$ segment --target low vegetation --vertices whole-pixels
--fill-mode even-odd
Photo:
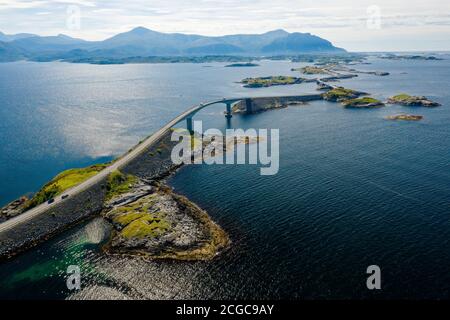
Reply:
[[[304,67],[295,69],[292,69],[292,71],[299,71],[304,74],[312,75],[317,74],[328,74],[329,72],[325,69],[320,67],[312,66],[308,66]]]
[[[118,170],[116,170],[109,175],[107,179],[107,188],[106,186],[107,191],[106,198],[107,200],[111,199],[116,196],[130,191],[135,183],[137,182],[137,178],[132,175],[126,175]]]
[[[84,168],[80,168],[70,169],[62,172],[41,188],[30,200],[25,203],[24,208],[26,210],[30,209],[51,199],[61,194],[65,191],[81,183],[95,175],[109,165],[107,164],[97,164]]]
[[[120,233],[124,238],[135,238],[156,237],[164,233],[170,229],[170,224],[165,220],[157,215],[152,215],[146,214],[146,215],[136,219],[129,223]]]
[[[126,239],[130,239],[135,238],[139,239],[148,238],[153,238],[161,235],[170,230],[171,225],[165,218],[165,213],[157,211],[153,208],[155,195],[150,195],[150,196],[127,205],[117,208],[108,214],[114,224],[119,227],[119,234]]]
[[[332,101],[334,102],[347,100],[354,99],[362,95],[362,93],[351,89],[347,89],[343,87],[337,87],[327,92],[322,95],[325,100]]]
[[[398,102],[402,102],[407,101],[412,99],[413,97],[407,94],[403,94],[405,93],[394,96],[388,99]]]
[[[243,83],[244,87],[253,88],[266,87],[280,85],[287,85],[298,84],[302,82],[303,80],[304,79],[300,78],[289,76],[272,76],[268,77],[248,78],[242,80],[241,83]]]
[[[407,106],[418,106],[431,107],[440,106],[440,104],[432,101],[423,96],[413,96],[403,93],[402,94],[396,95],[388,99],[388,103],[395,104],[397,104]]]
[[[368,97],[361,97],[363,98],[358,98],[347,100],[345,100],[341,103],[347,108],[370,108],[381,107],[385,105],[380,101],[374,98]]]

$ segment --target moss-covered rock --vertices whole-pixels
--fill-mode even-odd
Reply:
[[[124,193],[129,192],[137,181],[136,177],[132,175],[126,175],[117,170],[108,175],[107,181],[107,185],[106,187],[107,191],[106,198],[108,200],[114,197]]]
[[[168,188],[160,185],[156,191],[133,202],[117,206],[103,215],[113,224],[115,230],[109,244],[104,247],[107,252],[134,255],[142,255],[149,258],[187,260],[203,260],[212,258],[230,242],[224,231],[212,221],[206,213],[184,197],[175,194]]]
[[[123,229],[120,233],[121,236],[128,239],[137,238],[156,237],[162,235],[170,229],[170,224],[163,218],[156,215],[149,215],[147,214],[133,220],[125,227]]]
[[[305,67],[293,69],[290,70],[295,71],[299,71],[304,74],[312,75],[317,74],[329,74],[330,72],[326,69],[322,67],[312,66],[305,66]]]
[[[365,93],[357,91],[350,89],[349,89],[342,87],[337,87],[323,94],[322,95],[325,100],[334,102],[348,100],[357,98]]]
[[[388,99],[388,103],[393,104],[397,104],[407,106],[414,106],[433,107],[440,106],[440,104],[436,102],[434,102],[423,96],[412,96],[404,93],[402,94],[396,95]]]
[[[298,84],[302,82],[303,80],[304,79],[300,78],[289,76],[272,76],[268,77],[248,78],[242,80],[241,83],[243,83],[244,87],[251,88],[267,87],[281,85],[287,85]]]
[[[360,97],[362,98],[358,98],[342,101],[343,106],[347,108],[374,108],[383,107],[384,103],[374,98],[368,97]]]

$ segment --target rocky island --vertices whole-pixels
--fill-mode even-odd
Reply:
[[[400,55],[386,54],[388,55],[384,55],[380,56],[381,59],[396,60],[432,60],[436,61],[438,60],[442,60],[444,59],[435,56],[427,55]]]
[[[224,66],[226,67],[255,67],[259,66],[259,64],[248,62],[246,63],[235,63]]]
[[[396,114],[398,115],[393,115],[385,117],[386,120],[395,120],[412,121],[419,121],[423,119],[423,116],[419,115],[401,114]]]
[[[290,76],[267,76],[269,77],[246,78],[241,81],[242,85],[243,83],[245,88],[255,88],[275,86],[282,85],[289,85],[298,84],[302,83],[304,79]]]
[[[319,74],[328,74],[330,73],[327,69],[315,66],[305,66],[307,67],[298,68],[294,68],[290,70],[293,71],[299,71],[304,74],[310,75]]]
[[[376,99],[371,97],[366,97],[367,93],[341,87],[335,87],[322,94],[323,99],[328,101],[335,102],[340,102],[346,108],[374,108],[383,107],[384,103]],[[322,86],[319,86],[319,90],[324,90],[328,89],[320,81],[318,85],[322,84]]]
[[[440,104],[436,102],[434,102],[423,96],[413,96],[406,94],[403,93],[389,98],[387,103],[393,104],[397,104],[405,106],[416,106],[431,107],[435,107],[440,106]]]
[[[343,106],[346,108],[374,108],[383,107],[384,103],[374,98],[368,97],[362,97],[360,98],[351,99],[343,101],[342,102]]]
[[[366,93],[353,90],[342,87],[336,87],[323,94],[322,95],[323,99],[329,101],[336,102],[340,102],[352,99],[355,99],[363,95],[366,95]]]

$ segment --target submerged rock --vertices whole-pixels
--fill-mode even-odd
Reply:
[[[385,117],[385,119],[390,120],[396,120],[413,121],[419,121],[423,119],[423,116],[419,115],[401,114],[396,114],[398,115],[394,115]]]

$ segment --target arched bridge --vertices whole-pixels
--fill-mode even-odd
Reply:
[[[179,115],[183,117],[178,122],[182,120],[186,119],[186,126],[189,131],[192,132],[193,126],[193,117],[201,110],[209,106],[217,104],[225,104],[225,115],[228,119],[232,117],[232,105],[239,103],[243,103],[243,106],[246,113],[250,114],[259,110],[261,105],[273,102],[286,103],[290,101],[307,101],[318,100],[322,99],[322,96],[318,94],[312,94],[310,95],[280,96],[258,97],[225,98],[222,99],[200,104],[186,111],[183,115]]]
[[[225,104],[225,114],[229,119],[231,116],[233,104],[242,102],[246,112],[251,113],[258,110],[259,107],[267,103],[271,103],[275,102],[282,103],[286,103],[290,101],[309,101],[322,99],[321,95],[317,94],[311,95],[283,96],[261,97],[222,98],[222,99],[200,104],[192,107],[179,115],[139,144],[130,151],[115,161],[96,175],[64,192],[65,197],[59,196],[55,198],[53,202],[49,203],[46,202],[23,213],[0,224],[0,233],[10,230],[19,224],[24,223],[39,215],[44,213],[55,206],[70,201],[74,195],[82,192],[92,187],[107,178],[111,173],[124,167],[150,147],[157,142],[174,126],[178,123],[186,119],[188,129],[192,132],[192,118],[201,110],[209,106],[217,104]]]

